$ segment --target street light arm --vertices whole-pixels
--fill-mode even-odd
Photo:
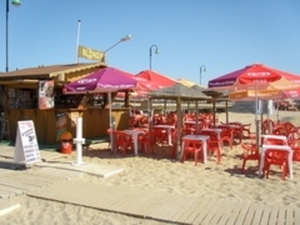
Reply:
[[[149,51],[149,69],[152,70],[152,49],[155,48],[155,54],[158,54],[159,52],[158,46],[154,44],[150,46]]]
[[[103,52],[106,53],[107,52],[122,42],[128,41],[132,39],[132,36],[130,35],[126,35],[126,36],[122,38],[116,43],[110,47],[106,50]]]

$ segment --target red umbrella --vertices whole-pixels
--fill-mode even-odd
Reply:
[[[259,90],[279,90],[283,93],[278,93],[286,97],[294,95],[297,95],[298,91],[300,88],[300,76],[276,69],[265,66],[261,64],[254,64],[238,70],[237,70],[214,79],[209,81],[208,87],[214,89],[234,91],[238,92],[238,96],[244,95],[245,99],[250,97],[250,92],[244,93],[240,93],[240,89],[245,91],[250,90],[254,91],[254,95],[252,97],[255,102],[255,117],[256,123],[257,143],[257,147],[259,143],[259,121],[256,113],[260,111],[258,100],[260,95],[265,98],[266,98],[266,92],[259,92]],[[273,99],[274,92],[267,99]],[[239,99],[243,101],[243,98]]]
[[[282,89],[286,90],[298,88],[300,83],[300,76],[276,69],[265,66],[261,64],[254,64],[246,67],[224,75],[209,81],[208,86],[209,88],[218,89],[224,89],[232,91],[235,90],[249,90],[257,88],[260,89],[265,89],[270,88],[277,89],[275,88]]]
[[[143,77],[133,75],[133,74],[120,70],[119,71],[131,78],[137,81],[137,86],[135,90],[138,97],[139,96],[145,96],[147,92],[156,90],[162,87],[157,83],[153,81],[147,79]],[[118,93],[118,95],[116,96],[120,97],[124,96],[124,93]]]
[[[158,73],[152,70],[145,70],[140,72],[136,75],[136,76],[140,78],[143,78],[150,81],[155,83],[159,85],[159,88],[162,88],[171,86],[177,83],[177,81],[171,78],[164,75]]]

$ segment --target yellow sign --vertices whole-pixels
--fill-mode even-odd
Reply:
[[[105,53],[103,51],[99,51],[84,47],[79,45],[78,48],[78,57],[85,58],[90,60],[94,60],[98,61],[105,62]]]

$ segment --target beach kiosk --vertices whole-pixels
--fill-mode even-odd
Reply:
[[[33,68],[18,69],[5,73],[0,73],[0,91],[1,97],[0,101],[1,117],[1,137],[5,134],[4,138],[15,142],[18,121],[23,120],[32,120],[34,123],[39,144],[49,144],[58,143],[61,133],[68,130],[74,137],[76,132],[76,121],[79,116],[83,118],[83,134],[85,138],[92,138],[107,135],[107,130],[109,126],[109,108],[105,102],[106,97],[105,92],[101,95],[63,95],[63,89],[64,85],[75,80],[82,78],[106,66],[104,63],[81,63],[45,66],[40,66]],[[125,94],[124,107],[117,108],[113,108],[112,112],[116,125],[118,129],[124,129],[128,127],[129,115],[129,108],[125,107],[129,105],[128,93]]]

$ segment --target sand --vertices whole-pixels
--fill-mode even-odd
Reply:
[[[235,146],[232,150],[225,146],[222,152],[221,164],[217,165],[215,157],[209,158],[207,164],[198,163],[196,167],[193,161],[189,160],[182,163],[178,161],[170,160],[167,153],[162,154],[162,152],[168,150],[157,149],[157,155],[153,156],[144,155],[142,154],[138,156],[130,155],[123,157],[119,155],[112,155],[106,150],[107,143],[92,145],[89,151],[84,153],[83,160],[87,163],[91,162],[96,163],[116,165],[124,168],[124,171],[120,173],[107,178],[102,178],[89,175],[85,175],[79,179],[90,182],[109,186],[118,185],[126,185],[138,189],[149,190],[150,195],[152,190],[157,190],[189,196],[209,196],[230,199],[235,199],[274,204],[277,206],[286,206],[300,207],[300,200],[298,197],[300,193],[299,180],[300,163],[293,163],[294,173],[294,179],[290,180],[282,181],[280,171],[275,169],[276,173],[271,174],[269,179],[258,179],[256,163],[248,162],[245,174],[241,174],[240,170],[242,162],[240,158],[242,151],[239,145]],[[130,224],[167,224],[162,222],[137,218],[114,213],[105,212],[89,208],[28,197],[24,195],[14,198],[17,202],[21,203],[21,207],[15,211],[0,218],[0,224],[21,224],[25,225],[34,224]],[[254,115],[249,113],[230,113],[229,117],[231,121],[238,121],[244,123],[252,123],[251,130],[255,131],[254,122]],[[299,112],[280,112],[280,119],[292,122],[297,125],[300,123],[297,119]],[[225,113],[219,114],[218,115],[220,121],[225,121]],[[276,115],[272,115],[271,118],[276,120]],[[74,159],[74,155],[69,157]]]

